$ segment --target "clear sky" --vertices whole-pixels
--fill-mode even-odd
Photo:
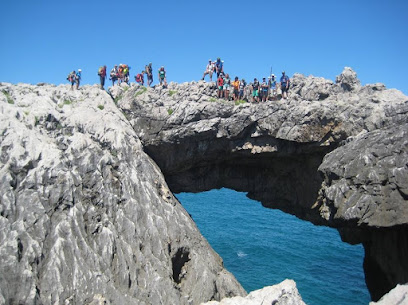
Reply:
[[[297,72],[307,75],[319,76],[334,80],[346,65],[352,67],[363,84],[381,82],[389,88],[396,88],[408,95],[408,84],[406,74],[408,70],[408,0],[332,0],[248,1],[234,0],[140,1],[71,0],[67,1],[21,0],[1,0],[2,15],[0,19],[0,81],[15,83],[22,82],[30,83],[47,82],[57,84],[66,82],[66,75],[73,70],[82,69],[83,83],[98,83],[97,68],[105,63],[110,71],[114,64],[127,63],[131,68],[131,79],[151,61],[155,72],[162,64],[166,68],[169,81],[183,82],[200,79],[208,60],[220,57],[225,61],[225,70],[233,77],[238,76],[247,80],[268,76],[271,68],[278,77],[284,69],[290,77]]]

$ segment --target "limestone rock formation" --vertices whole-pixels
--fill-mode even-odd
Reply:
[[[408,149],[408,123],[395,125],[389,128],[377,130],[358,136],[354,140],[326,155],[318,170],[323,173],[324,179],[321,190],[323,203],[321,210],[327,212],[321,215],[328,220],[339,221],[354,221],[361,225],[386,228],[401,225],[408,223]]]
[[[305,305],[296,287],[296,283],[291,280],[286,280],[281,283],[273,286],[269,286],[259,290],[252,291],[248,296],[244,297],[239,296],[230,298],[226,298],[220,301],[210,301],[201,305],[259,305],[263,304],[286,305]]]
[[[385,295],[377,302],[370,302],[369,305],[403,305],[408,304],[408,285],[398,285],[393,289],[389,292],[389,293]]]
[[[248,196],[261,202],[266,207],[277,208],[318,224],[337,228],[345,242],[364,244],[366,281],[374,301],[400,283],[408,282],[407,175],[408,168],[407,151],[408,98],[399,91],[377,84],[361,86],[354,71],[346,67],[335,82],[312,76],[294,75],[288,100],[255,104],[247,103],[236,105],[231,101],[217,100],[215,83],[197,82],[178,84],[170,83],[168,88],[147,88],[132,84],[112,87],[108,94],[94,86],[86,86],[72,92],[69,85],[13,85],[0,82],[0,304],[101,304],[193,304],[246,294],[234,277],[223,268],[222,261],[200,234],[192,220],[172,194],[183,191],[197,192],[222,187],[248,192]]]
[[[257,104],[247,103],[238,105],[216,98],[216,91],[213,83],[200,82],[187,84],[170,84],[168,89],[132,87],[125,92],[121,88],[116,94],[118,103],[141,140],[145,151],[154,159],[163,172],[172,192],[190,191],[196,192],[223,187],[248,192],[248,196],[261,202],[266,207],[277,208],[318,224],[336,227],[345,241],[352,243],[363,243],[366,251],[365,268],[367,283],[373,298],[378,299],[398,283],[407,282],[408,267],[402,258],[408,256],[406,212],[407,208],[406,185],[407,165],[406,128],[408,121],[408,97],[394,89],[387,89],[381,84],[361,85],[354,71],[346,67],[334,82],[313,76],[294,75],[288,100]],[[378,151],[364,152],[364,145],[374,144],[381,153],[376,161]],[[349,168],[345,178],[349,184],[345,185],[341,175],[336,177],[341,168]],[[396,135],[392,143],[385,139],[395,131]],[[395,258],[387,263],[383,259],[388,256]],[[348,192],[344,200],[341,196],[343,191]],[[386,168],[382,167],[383,162],[388,162]],[[372,140],[359,141],[365,137]],[[357,145],[363,145],[358,151]]]
[[[190,217],[170,191],[159,168],[143,151],[140,140],[126,118],[108,94],[94,86],[85,86],[77,91],[71,91],[69,85],[54,86],[45,84],[41,86],[0,84],[0,304],[119,304],[198,304],[202,302],[246,293],[233,276],[224,269],[222,261],[201,235]]]
[[[364,265],[366,272],[366,281],[374,299],[378,299],[398,283],[408,283],[408,260],[400,258],[408,256],[408,233],[407,229],[408,219],[408,123],[396,125],[385,129],[375,130],[359,136],[352,141],[328,154],[319,168],[324,178],[320,192],[320,209],[322,217],[332,222],[355,223],[362,230],[352,230],[348,227],[341,226],[340,232],[344,240],[351,243],[362,242],[365,249],[365,258]]]

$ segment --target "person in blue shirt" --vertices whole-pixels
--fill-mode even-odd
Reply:
[[[277,90],[276,88],[277,82],[273,73],[269,78],[269,82],[270,94],[271,99],[273,100],[275,99],[277,94]]]
[[[82,70],[80,69],[78,69],[78,73],[77,71],[75,80],[76,84],[76,89],[80,88],[79,87],[81,78],[81,74]]]
[[[262,102],[266,102],[268,98],[268,91],[269,87],[267,81],[266,83],[266,78],[263,78],[263,80],[261,84],[260,99]]]
[[[220,73],[224,72],[223,71],[223,60],[222,62],[220,58],[217,58],[217,60],[215,64],[216,74],[217,72],[217,78],[219,77]]]
[[[290,81],[289,77],[285,74],[285,71],[283,71],[282,74],[282,76],[280,80],[281,87],[282,93],[282,97],[283,99],[287,99],[288,92],[290,85]]]

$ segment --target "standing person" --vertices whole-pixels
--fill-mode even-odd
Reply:
[[[285,71],[283,71],[282,74],[282,76],[280,80],[282,93],[282,97],[283,99],[287,99],[289,87],[290,87],[290,81],[289,77],[285,74]]]
[[[233,82],[232,83],[233,89],[234,87],[233,93],[234,101],[238,100],[239,96],[239,92],[240,82],[237,76],[236,76]]]
[[[166,86],[166,72],[164,68],[164,66],[160,66],[162,67],[158,70],[158,76],[160,85],[162,85]]]
[[[118,83],[119,85],[123,82],[124,78],[123,73],[123,64],[120,64],[118,68]]]
[[[117,65],[114,65],[114,69],[113,67],[112,70],[110,72],[110,80],[112,80],[112,85],[113,87],[115,82],[118,78],[118,69]]]
[[[275,77],[275,76],[276,75],[272,74],[269,79],[270,96],[273,101],[276,97],[277,93],[276,85],[277,83]]]
[[[104,87],[106,76],[106,65],[105,65],[101,67],[100,67],[98,71],[98,74],[100,78],[100,81],[101,89],[104,89]]]
[[[216,62],[215,63],[215,68],[217,75],[217,79],[222,72],[223,74],[223,61],[220,61],[222,60],[218,57]]]
[[[76,73],[76,72],[74,69],[73,71],[68,74],[67,79],[71,84],[71,89],[72,91],[75,83]]]
[[[147,81],[149,88],[153,82],[152,65],[152,63],[148,63],[150,64],[145,66],[145,71],[147,75]]]
[[[269,87],[267,81],[266,83],[266,78],[263,78],[263,81],[261,85],[261,101],[266,102],[268,94],[268,89]]]
[[[222,98],[223,93],[223,89],[224,81],[223,76],[221,73],[218,77],[217,81],[218,91],[218,98]]]
[[[123,81],[127,83],[129,86],[129,72],[130,68],[127,64],[123,64],[123,72],[122,70],[123,76]]]
[[[141,85],[143,86],[144,84],[144,75],[145,71],[141,71],[141,73],[137,74],[135,77],[136,82]]]
[[[229,100],[229,93],[231,84],[231,80],[228,73],[227,73],[224,78],[223,89],[224,87],[224,96],[227,101]]]
[[[257,101],[258,103],[259,101],[259,82],[256,77],[255,79],[254,77],[254,81],[252,85],[253,90],[252,92],[253,102]]]
[[[245,79],[243,79],[240,81],[239,88],[239,99],[243,100],[244,98],[244,92],[246,85]]]
[[[210,77],[210,81],[212,81],[212,77],[214,68],[214,64],[211,60],[210,58],[209,61],[206,67],[206,69],[203,75],[202,79],[203,81],[205,77],[208,73]]]
[[[75,79],[77,85],[76,86],[77,91],[79,88],[80,83],[81,79],[81,74],[82,70],[80,69],[78,69],[78,73],[77,71]]]

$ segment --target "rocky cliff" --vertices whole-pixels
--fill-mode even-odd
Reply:
[[[126,118],[108,94],[95,87],[84,86],[80,91],[70,91],[69,86],[10,84],[1,83],[0,88],[0,282],[0,304],[193,304],[246,293],[232,275],[224,269],[222,261],[200,234],[194,223],[169,189],[159,168],[143,151],[139,138]]]
[[[361,85],[353,70],[345,68],[335,82],[321,78],[296,74],[292,77],[292,86],[288,100],[255,104],[245,103],[237,105],[216,98],[216,91],[213,84],[203,82],[179,84],[170,84],[168,88],[147,89],[136,86],[127,90],[116,86],[112,93],[142,142],[144,149],[160,167],[172,192],[190,191],[196,192],[223,187],[248,192],[248,196],[261,202],[266,207],[277,208],[318,224],[337,227],[344,241],[352,243],[363,243],[366,253],[364,265],[368,287],[374,300],[378,299],[398,283],[408,282],[408,266],[404,258],[408,255],[407,218],[408,214],[407,187],[408,167],[407,162],[408,98],[398,90],[385,88],[382,84]]]
[[[361,86],[354,72],[347,67],[335,82],[311,76],[294,75],[288,100],[257,104],[228,102],[217,99],[214,84],[203,82],[178,84],[170,83],[168,89],[121,85],[110,88],[110,96],[96,87],[85,87],[78,91],[70,91],[69,86],[0,84],[1,169],[0,236],[0,303],[80,304],[103,301],[115,304],[196,304],[245,294],[238,282],[223,268],[221,260],[201,236],[191,219],[172,194],[183,191],[197,192],[222,187],[248,192],[248,196],[260,201],[265,207],[277,208],[317,224],[337,227],[344,241],[363,244],[366,252],[364,265],[368,287],[375,301],[399,283],[408,282],[408,267],[405,258],[408,254],[407,197],[408,158],[407,154],[408,98],[395,89],[388,90],[381,84]]]

